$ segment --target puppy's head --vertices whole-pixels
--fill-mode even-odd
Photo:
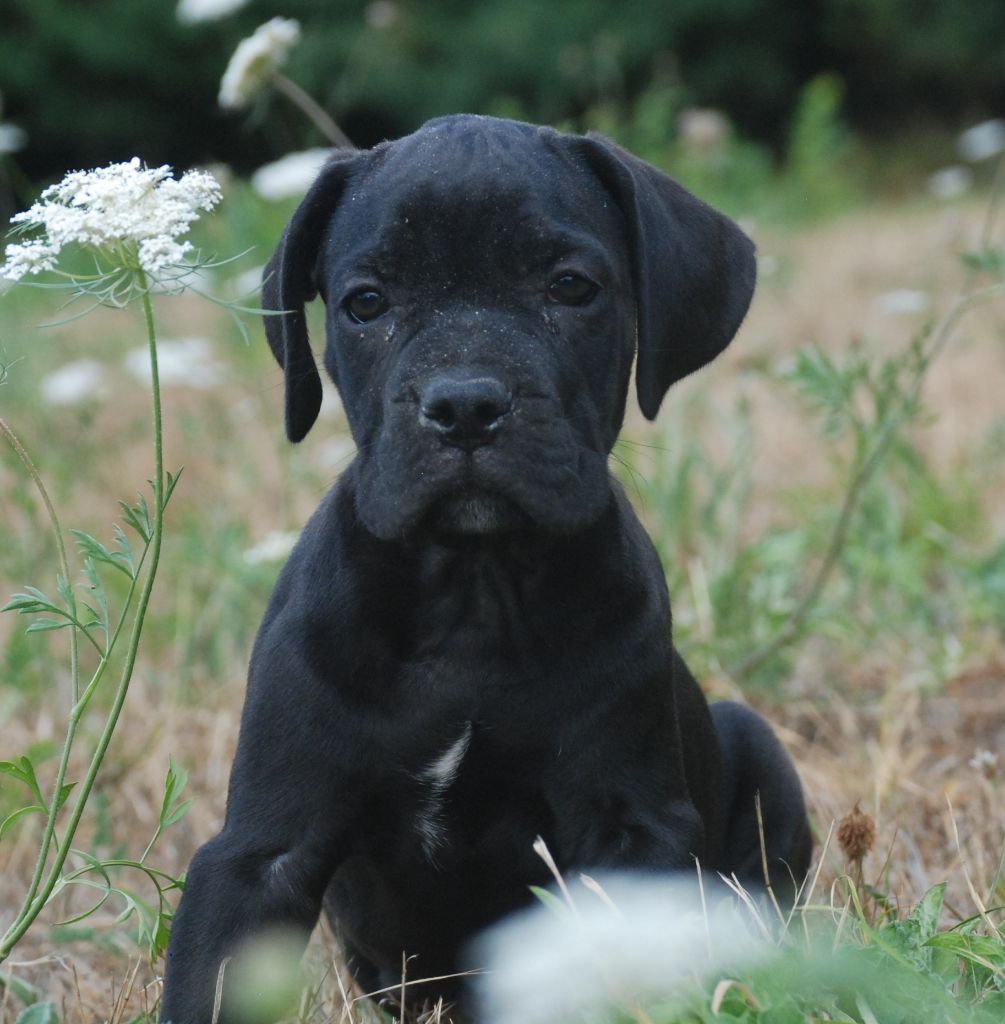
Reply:
[[[570,533],[595,521],[608,502],[607,458],[622,422],[632,361],[637,352],[637,394],[644,415],[653,419],[670,384],[713,359],[731,340],[749,305],[754,283],[753,246],[735,224],[696,199],[665,175],[600,137],[563,135],[547,128],[488,118],[460,116],[433,121],[409,137],[362,152],[340,153],[327,165],[292,218],[266,271],[262,308],[282,312],[264,319],[270,345],[286,376],[286,429],[292,441],[302,440],[316,419],[321,399],[320,379],[308,341],[303,305],[319,294],[327,305],[325,365],[339,390],[358,449],[357,506],[362,523],[380,538],[399,538],[421,530],[487,534],[524,527],[555,533]]]

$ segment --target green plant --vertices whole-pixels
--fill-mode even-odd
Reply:
[[[3,609],[32,617],[27,633],[65,630],[69,640],[70,704],[56,778],[47,792],[40,780],[32,752],[0,764],[0,772],[29,790],[29,802],[8,813],[0,826],[0,838],[33,816],[44,820],[33,874],[12,922],[0,939],[0,962],[7,957],[56,894],[72,885],[98,888],[98,902],[66,923],[86,918],[115,894],[125,902],[119,920],[136,915],[140,934],[154,958],[165,948],[170,909],[165,896],[179,881],[147,865],[148,856],[163,830],[180,819],[188,805],[180,799],[187,775],[170,764],[156,830],[139,858],[98,858],[72,845],[126,700],[157,574],[164,533],[164,514],[180,477],[164,470],[162,415],[152,285],[179,293],[187,287],[198,264],[187,258],[192,244],[181,239],[194,219],[220,202],[220,188],[210,176],[195,172],[173,180],[169,168],[146,169],[137,160],[91,172],[76,172],[44,193],[40,202],[14,219],[24,229],[41,233],[8,246],[3,275],[15,279],[42,271],[55,271],[65,282],[51,285],[98,306],[121,308],[138,301],[143,311],[150,365],[153,449],[152,503],[142,494],[134,504],[119,502],[123,526],[116,525],[110,547],[86,532],[74,529],[84,580],[75,587],[62,527],[41,475],[9,424],[0,419],[0,431],[25,468],[44,507],[58,551],[57,597],[31,586],[14,595]],[[69,781],[71,759],[85,715],[96,707],[102,693],[102,723],[82,781]],[[158,903],[152,907],[113,882],[112,873],[121,867],[139,871],[155,885]],[[90,258],[93,273],[59,269],[66,248],[77,249]],[[105,694],[105,677],[116,670],[120,678],[110,694]],[[82,863],[77,867],[66,867],[71,853]]]
[[[989,221],[977,251],[963,255],[964,277],[958,297],[944,316],[931,322],[902,350],[892,355],[874,354],[859,346],[840,359],[818,348],[803,349],[780,379],[765,370],[769,385],[786,387],[815,421],[840,490],[829,483],[810,496],[805,488],[794,489],[795,521],[746,537],[744,510],[749,489],[752,433],[742,401],[736,412],[731,454],[715,459],[689,434],[675,433],[672,444],[641,449],[627,441],[616,450],[644,507],[664,511],[654,526],[655,542],[667,555],[672,592],[685,598],[676,604],[677,635],[702,672],[724,671],[736,679],[778,679],[790,665],[786,654],[810,633],[856,633],[875,636],[895,630],[926,644],[946,629],[962,628],[961,619],[1001,621],[994,602],[1001,591],[1001,546],[982,554],[971,542],[980,534],[981,518],[975,483],[964,477],[941,480],[913,439],[910,430],[928,417],[921,395],[932,368],[950,343],[961,320],[975,307],[1005,298],[1005,279],[995,259]],[[948,654],[933,647],[928,661],[935,671]]]

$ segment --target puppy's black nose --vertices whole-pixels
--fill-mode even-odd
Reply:
[[[485,377],[460,378],[451,376],[438,376],[427,385],[420,399],[420,421],[425,427],[436,432],[443,443],[471,450],[490,442],[504,418],[512,409],[512,394],[504,384],[495,378]]]

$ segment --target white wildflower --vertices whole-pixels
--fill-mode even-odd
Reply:
[[[7,262],[0,268],[0,273],[6,280],[15,281],[28,274],[33,274],[53,269],[56,264],[60,248],[43,239],[34,239],[26,242],[8,245],[5,253]]]
[[[970,162],[978,162],[1005,152],[1005,119],[995,119],[980,123],[962,132],[957,140],[957,151],[961,158]]]
[[[693,883],[665,878],[623,876],[603,880],[603,888],[614,907],[592,894],[576,895],[576,912],[562,913],[543,906],[515,915],[489,931],[475,945],[471,963],[487,969],[475,982],[486,1024],[548,1024],[555,1021],[608,1021],[612,1010],[635,1005],[640,998],[673,999],[686,993],[692,982],[765,959],[773,947],[751,935],[750,922],[731,902],[705,912]]]
[[[401,13],[399,5],[391,0],[374,0],[364,8],[364,17],[368,26],[377,31],[383,31],[388,29],[398,22]]]
[[[0,155],[15,153],[23,149],[27,143],[28,136],[24,129],[12,123],[0,123]]]
[[[147,168],[135,157],[130,161],[90,171],[71,172],[63,181],[44,190],[39,201],[28,210],[13,216],[12,223],[42,231],[42,237],[8,245],[5,264],[0,273],[15,280],[54,267],[60,253],[67,245],[77,245],[112,256],[113,262],[154,275],[182,262],[192,245],[179,239],[202,212],[212,209],[222,198],[217,182],[206,172],[190,171],[177,180],[171,177],[171,167]]]
[[[966,193],[971,187],[973,180],[972,172],[966,167],[955,165],[935,171],[928,179],[927,187],[930,194],[937,199],[948,200],[958,198]]]
[[[92,359],[82,359],[68,363],[43,377],[40,383],[41,394],[47,404],[57,406],[75,404],[100,397],[107,392],[107,368],[101,363]]]
[[[910,289],[899,289],[881,294],[876,302],[883,313],[891,315],[914,314],[926,312],[930,306],[930,297],[926,292]]]
[[[255,96],[266,86],[273,75],[284,63],[290,51],[300,40],[300,26],[296,20],[277,17],[257,28],[253,35],[240,42],[230,60],[221,81],[218,99],[220,106],[227,109],[239,109],[248,105]]]
[[[968,762],[969,766],[990,778],[994,776],[998,765],[998,755],[985,748],[979,748]]]
[[[730,128],[728,119],[718,110],[695,108],[685,110],[681,113],[678,123],[678,131],[681,142],[690,150],[701,152],[709,152],[719,150],[729,140]]]
[[[288,154],[274,162],[264,165],[254,172],[250,179],[253,189],[263,198],[270,201],[280,201],[285,199],[302,197],[317,177],[321,169],[334,151],[330,149],[318,148]]]
[[[179,0],[176,10],[176,17],[182,24],[193,24],[201,22],[217,20],[230,14],[247,5],[250,0]]]
[[[243,561],[248,564],[255,564],[270,563],[285,560],[292,551],[295,544],[299,537],[299,532],[293,532],[271,531],[261,541],[243,553]]]
[[[161,386],[185,386],[211,390],[223,380],[223,371],[219,364],[213,361],[211,344],[203,337],[190,337],[177,339],[161,339],[157,341],[158,374]],[[149,383],[151,376],[148,348],[140,347],[128,352],[123,361],[126,370],[138,380]]]

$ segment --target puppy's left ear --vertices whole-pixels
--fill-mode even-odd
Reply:
[[[731,341],[747,311],[753,293],[756,271],[753,243],[736,224],[689,193],[673,179],[599,135],[592,134],[576,140],[582,155],[623,212],[628,230],[637,307],[638,348],[636,379],[639,404],[646,417],[654,420],[669,385],[713,360]]]
[[[322,384],[310,346],[304,308],[317,294],[315,268],[324,231],[342,195],[349,172],[360,155],[356,150],[337,151],[325,166],[288,223],[276,250],[263,271],[261,305],[263,310],[276,311],[264,317],[265,332],[269,345],[285,376],[285,420],[287,435],[293,443],[302,440],[316,420],[322,402]]]

